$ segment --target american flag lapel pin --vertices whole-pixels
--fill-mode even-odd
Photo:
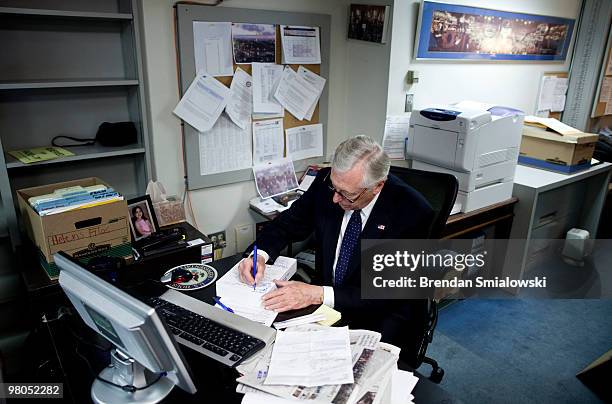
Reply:
[[[385,225],[379,224],[378,227],[379,230],[383,230],[385,229]]]

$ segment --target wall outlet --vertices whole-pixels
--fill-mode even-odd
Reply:
[[[250,224],[240,225],[235,227],[236,252],[241,253],[254,241],[254,224]]]
[[[405,107],[405,112],[412,112],[414,99],[414,94],[406,94]]]

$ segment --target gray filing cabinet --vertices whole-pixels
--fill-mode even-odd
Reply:
[[[509,248],[506,273],[520,279],[529,264],[538,260],[538,256],[547,249],[550,239],[563,239],[568,230],[574,227],[588,230],[592,238],[596,237],[597,231],[611,176],[612,163],[601,163],[587,170],[568,175],[520,165],[517,166],[512,194],[520,199],[515,207],[515,215],[510,238],[523,240],[527,242],[510,243]]]

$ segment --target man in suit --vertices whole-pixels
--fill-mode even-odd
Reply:
[[[381,332],[383,341],[402,347],[402,358],[412,365],[416,359],[416,350],[422,336],[422,329],[426,308],[426,301],[376,300],[361,299],[360,239],[410,239],[427,238],[434,212],[423,196],[395,176],[389,174],[389,158],[378,143],[366,136],[357,136],[341,143],[335,151],[331,168],[321,170],[307,192],[288,209],[267,225],[257,239],[257,279],[252,278],[253,259],[244,259],[240,264],[240,276],[245,283],[252,284],[262,278],[267,260],[274,260],[290,242],[304,240],[314,232],[316,243],[316,271],[322,275],[322,286],[294,281],[276,281],[278,289],[263,296],[263,304],[267,309],[280,312],[302,308],[314,304],[325,304],[339,310],[352,329],[363,328]],[[246,252],[252,254],[252,245]]]

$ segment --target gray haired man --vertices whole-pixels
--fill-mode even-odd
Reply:
[[[425,311],[420,302],[408,302],[362,300],[360,289],[360,239],[379,239],[426,238],[434,212],[422,195],[389,173],[389,158],[378,143],[366,136],[358,136],[346,140],[337,147],[330,168],[322,169],[307,192],[288,209],[267,225],[257,239],[258,255],[256,280],[251,275],[253,262],[247,258],[240,263],[240,273],[243,281],[251,285],[263,276],[266,262],[274,260],[289,243],[303,240],[314,233],[316,255],[315,269],[320,278],[311,284],[294,281],[276,281],[278,289],[264,296],[263,301],[267,309],[282,312],[301,308],[315,304],[325,304],[340,311],[351,328],[365,328],[382,332],[384,341],[405,347],[408,343],[404,359],[412,364],[420,335],[411,335],[411,323],[422,322]],[[251,253],[252,245],[245,253]]]

